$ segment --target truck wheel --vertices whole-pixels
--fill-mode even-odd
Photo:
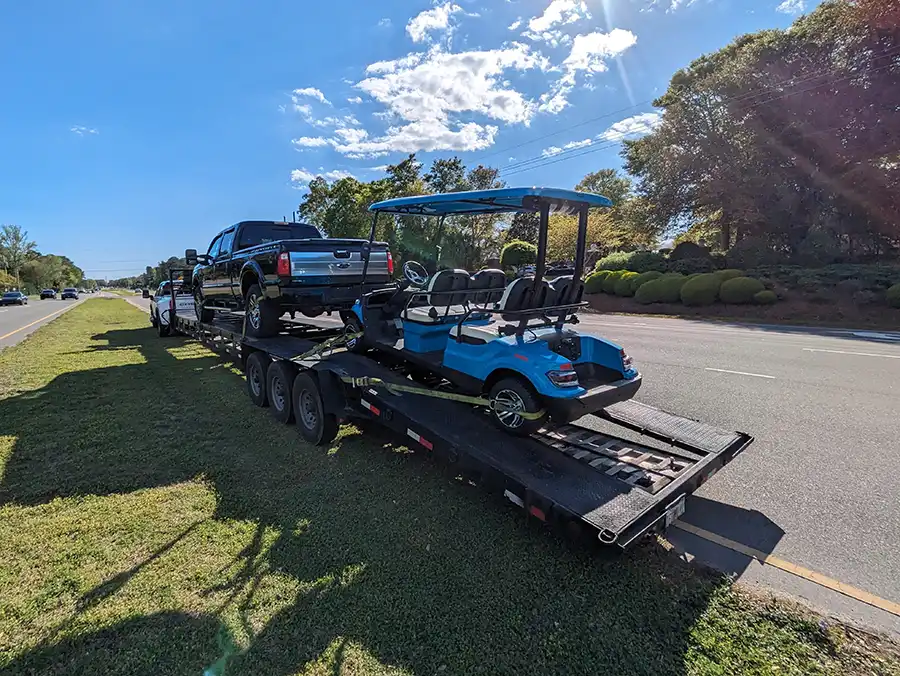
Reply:
[[[265,298],[259,285],[254,283],[248,290],[244,300],[244,309],[246,313],[248,335],[258,338],[265,338],[278,334],[280,313],[277,301]]]
[[[309,443],[316,445],[322,445],[327,444],[334,440],[338,431],[338,424],[335,416],[325,413],[320,391],[316,379],[307,372],[300,372],[296,377],[293,383],[293,406],[296,423],[302,438]]]
[[[158,336],[162,338],[170,335],[170,325],[164,323],[159,319],[156,320],[156,325]]]
[[[155,315],[151,309],[150,314],[150,322],[152,327],[157,327],[158,321]]]
[[[262,352],[253,352],[248,356],[245,368],[245,372],[247,384],[248,394],[253,404],[259,407],[268,407],[267,384],[267,370],[271,360]]]
[[[489,397],[492,402],[496,401],[510,407],[530,413],[537,413],[543,410],[540,399],[531,386],[519,378],[513,377],[500,379],[490,390]],[[513,435],[524,436],[530,435],[538,431],[544,424],[547,418],[546,412],[538,419],[526,419],[511,412],[505,412],[491,411],[491,418],[495,425],[504,431]]]
[[[275,361],[269,365],[266,376],[268,401],[270,405],[270,411],[273,417],[280,422],[289,423],[293,421],[293,416],[291,388],[294,377],[293,369],[285,361]]]
[[[195,313],[199,322],[208,323],[213,321],[215,315],[213,310],[204,307],[204,304],[201,287],[199,285],[194,287],[193,292]]]

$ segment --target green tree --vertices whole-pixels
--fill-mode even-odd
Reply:
[[[20,270],[36,247],[35,242],[29,240],[27,232],[17,225],[3,225],[0,229],[0,259],[5,270],[15,278],[17,286],[20,282]]]
[[[603,169],[587,174],[576,186],[575,190],[601,195],[611,200],[614,205],[619,205],[627,199],[632,189],[632,183],[629,177],[620,175],[619,171],[612,169]]]
[[[506,237],[507,241],[518,240],[536,244],[538,235],[539,221],[539,214],[532,212],[518,212],[513,215],[510,227],[506,232]]]

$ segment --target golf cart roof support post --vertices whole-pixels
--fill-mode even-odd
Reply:
[[[584,260],[586,248],[586,241],[588,221],[588,205],[582,205],[578,214],[578,227],[574,266],[573,283],[567,296],[574,292],[575,286],[582,278],[584,269]],[[560,299],[560,303],[570,302],[572,299],[568,297],[564,299]]]
[[[541,200],[539,215],[539,223],[536,264],[534,278],[532,286],[532,297],[535,297],[543,279],[546,263],[547,243],[550,205],[547,200]]]
[[[368,253],[364,256],[363,265],[362,276],[360,284],[360,292],[359,296],[361,299],[364,292],[370,256]],[[368,241],[369,249],[369,254],[376,235],[376,229],[379,212],[374,212],[370,228]]]
[[[446,218],[446,214],[444,214],[439,217],[438,230],[435,239],[435,249],[436,253],[435,264],[435,273],[439,270],[440,260],[440,256],[442,252],[441,242],[445,218]]]

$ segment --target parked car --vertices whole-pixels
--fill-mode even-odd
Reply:
[[[298,312],[312,318],[331,311],[349,311],[360,294],[392,285],[393,261],[386,243],[352,239],[325,238],[314,225],[268,221],[243,221],[220,232],[213,240],[205,255],[189,248],[185,253],[187,265],[193,265],[192,290],[196,315],[202,321],[211,321],[215,308],[247,311],[247,335],[262,337],[277,334],[279,317],[286,312]],[[360,287],[368,257],[365,290]]]
[[[2,298],[0,298],[0,305],[24,305],[28,303],[28,297],[20,291],[11,291],[3,294]]]
[[[150,294],[150,323],[157,329],[160,336],[170,335],[171,327],[171,302],[172,286],[169,281],[164,281],[158,287],[155,294]],[[174,284],[176,307],[176,313],[194,312],[194,300],[189,290],[184,290],[182,282],[176,280]]]
[[[65,300],[66,299],[78,299],[78,293],[77,289],[73,288],[64,288],[61,294],[61,299]]]
[[[43,289],[40,294],[40,300],[49,299],[56,299],[57,293],[55,289]]]

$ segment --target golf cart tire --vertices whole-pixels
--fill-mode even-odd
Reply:
[[[358,316],[353,312],[349,312],[344,316],[342,316],[345,326],[345,332],[350,333],[364,333],[364,328]],[[364,354],[367,350],[365,343],[364,336],[357,337],[351,346],[349,343],[346,347],[347,351],[357,354]]]
[[[266,374],[266,388],[270,412],[277,421],[287,424],[293,422],[293,405],[291,393],[291,389],[294,379],[294,370],[285,361],[275,361],[270,364]]]
[[[195,286],[193,293],[196,319],[203,323],[207,323],[212,322],[215,316],[214,310],[204,306],[201,287]]]
[[[505,390],[515,393],[523,403],[525,411],[531,413],[537,413],[543,409],[540,399],[531,386],[520,378],[516,377],[504,377],[491,387],[489,397],[493,402],[497,395]],[[546,414],[535,420],[522,419],[520,424],[516,427],[507,426],[500,418],[496,412],[492,411],[490,415],[492,422],[506,433],[518,436],[528,436],[537,432],[546,422]]]
[[[339,426],[335,416],[324,412],[324,406],[317,378],[308,372],[300,372],[294,380],[292,390],[292,399],[295,421],[301,436],[306,442],[319,446],[327,444],[334,440],[338,432]]]
[[[243,305],[245,313],[249,313],[251,299],[255,297],[259,298],[259,319],[258,326],[253,326],[248,314],[246,322],[246,329],[247,335],[257,338],[266,338],[274,336],[279,332],[280,325],[279,321],[281,314],[278,301],[271,299],[265,298],[261,288],[258,284],[253,284],[248,288]]]
[[[255,351],[250,354],[246,360],[245,373],[247,384],[248,395],[253,404],[260,408],[268,407],[267,376],[267,372],[270,362],[268,357],[264,352]]]

